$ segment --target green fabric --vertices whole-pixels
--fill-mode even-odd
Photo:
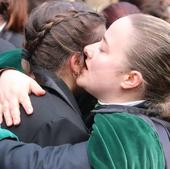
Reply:
[[[21,64],[22,49],[20,48],[16,48],[16,49],[1,53],[0,54],[0,68],[14,68],[18,70],[23,72],[23,70]]]
[[[155,130],[151,126],[138,116],[126,113],[114,113],[112,114],[97,114],[95,117],[95,121],[93,126],[93,130],[90,138],[88,142],[88,153],[90,162],[93,168],[98,169],[165,169],[165,163],[164,154],[157,134]]]
[[[0,128],[0,140],[2,140],[6,138],[10,138],[13,139],[18,140],[18,137],[14,134],[8,130]]]

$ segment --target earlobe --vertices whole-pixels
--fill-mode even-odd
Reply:
[[[141,73],[137,71],[132,71],[130,72],[124,76],[124,79],[121,83],[121,87],[124,89],[130,89],[138,87],[142,84],[143,80],[143,78]]]

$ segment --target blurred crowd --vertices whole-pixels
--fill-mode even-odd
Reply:
[[[107,28],[114,21],[120,17],[130,14],[135,13],[139,13],[139,12],[152,15],[160,18],[169,22],[170,22],[170,1],[168,0],[119,0],[121,1],[115,0],[77,0],[77,1],[85,3],[94,10],[98,12],[103,14],[106,18],[106,22]],[[3,39],[7,40],[11,43],[16,47],[20,47],[23,45],[24,39],[23,33],[25,24],[32,9],[44,2],[50,0],[39,0],[35,1],[31,0],[0,0],[0,37]],[[70,0],[71,1],[76,1],[76,0]]]

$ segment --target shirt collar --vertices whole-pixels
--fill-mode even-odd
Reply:
[[[0,32],[2,32],[2,31],[6,25],[6,22],[4,22],[4,23],[0,25]]]
[[[145,101],[146,100],[140,100],[128,102],[122,103],[104,103],[98,100],[98,103],[101,105],[119,105],[132,106],[137,105]]]

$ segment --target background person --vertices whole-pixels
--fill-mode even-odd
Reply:
[[[27,12],[27,0],[0,0],[0,37],[6,40],[7,40],[15,46],[17,47],[21,47],[23,46],[24,38],[23,32],[24,30],[28,15]]]
[[[101,12],[105,17],[106,19],[106,28],[107,28],[115,21],[121,17],[136,13],[140,13],[140,9],[137,6],[127,2],[116,2],[118,3],[113,3],[104,8]]]

